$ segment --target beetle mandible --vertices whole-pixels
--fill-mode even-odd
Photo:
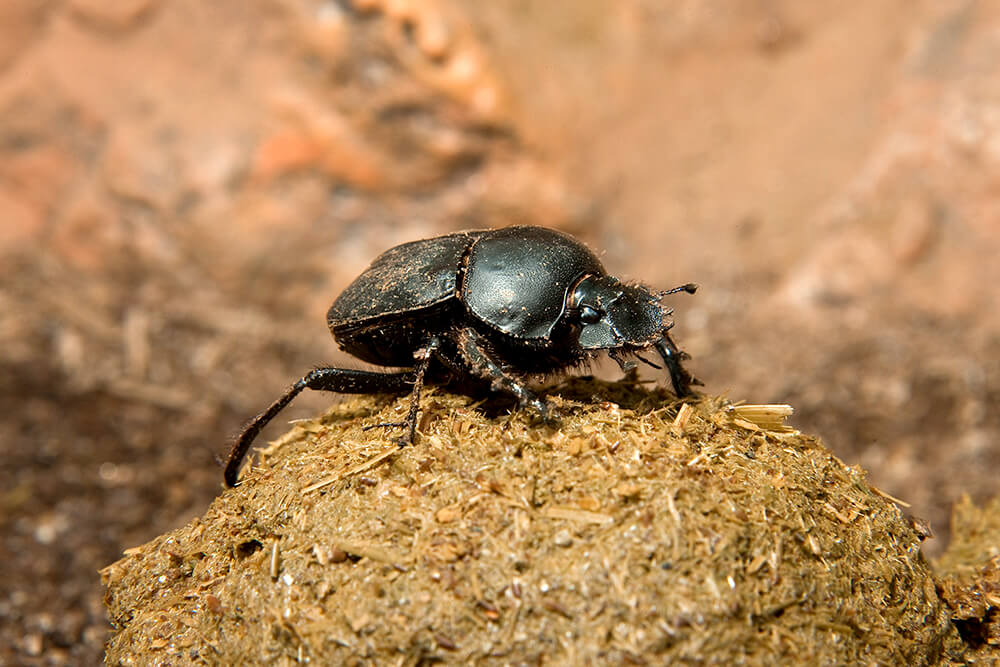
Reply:
[[[687,357],[669,337],[671,310],[659,303],[664,296],[681,291],[694,293],[697,287],[691,283],[657,293],[641,285],[625,283],[607,274],[596,255],[569,235],[543,227],[515,226],[494,230],[459,232],[395,246],[381,255],[335,300],[327,314],[328,325],[340,348],[361,360],[380,366],[409,369],[390,373],[322,366],[306,374],[245,428],[230,453],[224,475],[227,485],[236,486],[242,461],[259,431],[305,388],[342,393],[410,392],[410,406],[406,421],[376,426],[406,428],[400,446],[414,441],[421,390],[424,384],[456,384],[463,392],[484,386],[516,398],[520,407],[531,405],[544,419],[553,416],[549,404],[526,387],[525,378],[577,367],[604,350],[626,371],[635,365],[626,358],[631,355],[656,368],[661,368],[638,354],[653,347],[663,360],[678,398],[691,394],[690,385],[697,383],[680,364]]]

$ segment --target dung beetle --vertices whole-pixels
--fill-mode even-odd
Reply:
[[[663,359],[678,397],[688,396],[695,381],[680,364],[687,355],[679,350],[669,336],[671,310],[659,304],[664,296],[681,291],[695,293],[694,283],[659,292],[609,276],[594,253],[569,235],[543,227],[515,226],[494,230],[460,232],[395,246],[381,255],[332,303],[326,321],[340,347],[351,355],[378,366],[410,369],[390,373],[322,366],[308,373],[246,427],[230,453],[224,474],[226,485],[236,486],[242,461],[258,432],[305,388],[342,393],[410,392],[410,408],[406,421],[375,425],[407,429],[400,446],[414,441],[421,387],[425,384],[451,384],[468,393],[486,387],[516,398],[520,406],[530,405],[546,420],[553,414],[547,402],[528,389],[524,379],[580,366],[604,349],[625,371],[636,366],[626,358],[631,355],[656,368],[661,368],[638,354],[653,347]]]

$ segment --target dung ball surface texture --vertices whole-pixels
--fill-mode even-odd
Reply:
[[[894,503],[867,485],[863,471],[840,461],[816,439],[786,428],[765,409],[743,409],[712,397],[678,403],[672,395],[631,385],[574,380],[549,391],[563,419],[558,426],[537,423],[527,411],[490,417],[468,398],[434,390],[422,400],[421,434],[414,446],[399,448],[384,429],[361,430],[366,425],[400,419],[408,409],[407,399],[357,397],[346,400],[315,421],[299,423],[259,455],[239,487],[223,491],[202,517],[133,550],[103,571],[114,635],[108,647],[108,663],[292,664],[307,658],[315,664],[660,664],[672,661],[702,664],[936,664],[959,660],[964,648],[919,547],[921,538]]]

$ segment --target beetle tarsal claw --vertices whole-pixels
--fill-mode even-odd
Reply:
[[[398,422],[384,422],[363,426],[361,431],[367,431],[379,428],[391,429],[392,428],[401,428],[409,426],[409,422],[404,421]]]
[[[538,414],[541,419],[548,424],[557,424],[560,419],[558,411],[553,408],[549,402],[544,399],[539,399],[537,398],[530,401],[530,405]]]

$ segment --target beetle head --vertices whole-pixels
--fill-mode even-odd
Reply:
[[[578,343],[585,350],[608,350],[609,354],[626,371],[635,364],[625,361],[622,353],[635,353],[638,359],[656,368],[661,368],[637,354],[639,350],[655,347],[669,372],[677,397],[690,395],[690,384],[699,384],[682,366],[680,362],[688,356],[677,348],[667,333],[674,324],[667,319],[673,310],[661,306],[660,301],[664,296],[681,291],[694,293],[697,288],[695,284],[686,284],[673,289],[655,293],[640,285],[626,285],[613,277],[588,275],[578,282],[570,295],[567,312],[580,328]]]
[[[648,347],[661,337],[668,325],[663,322],[670,313],[660,305],[658,295],[639,285],[627,285],[610,276],[592,276],[587,276],[578,283],[571,294],[570,312],[580,327],[579,344],[583,349],[593,350],[604,349],[636,349]]]

